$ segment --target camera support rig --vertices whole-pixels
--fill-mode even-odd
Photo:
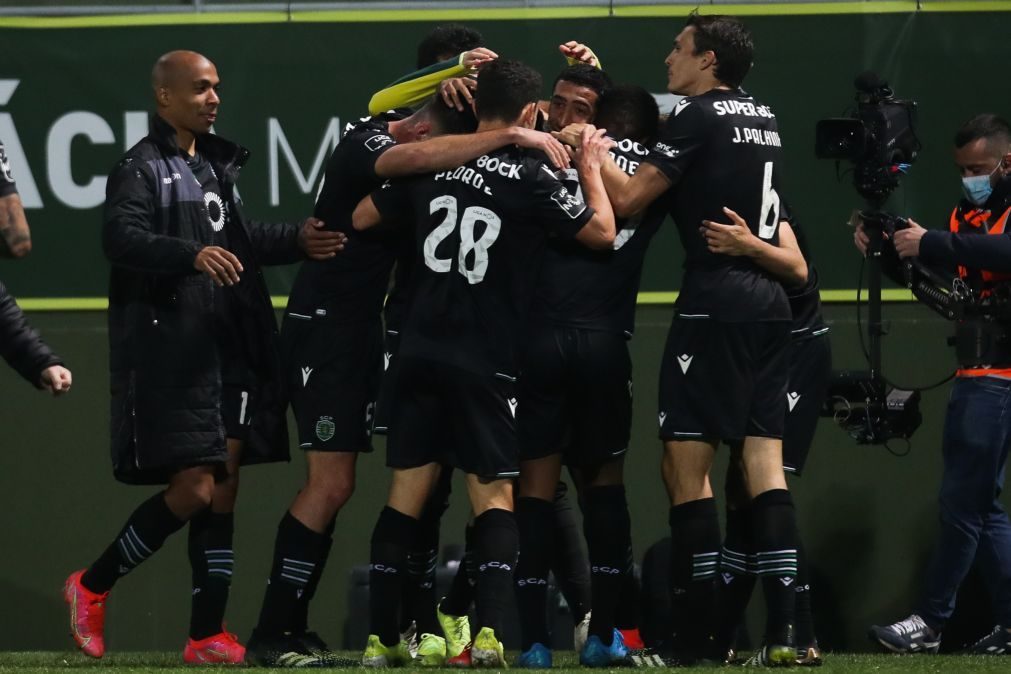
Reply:
[[[869,371],[834,371],[822,415],[832,417],[860,444],[886,444],[894,438],[908,439],[923,420],[918,410],[919,392],[891,387],[882,373],[881,340],[885,333],[882,317],[881,285],[884,235],[906,226],[905,221],[883,211],[882,207],[922,148],[914,132],[915,102],[895,99],[887,83],[873,73],[865,72],[855,78],[857,110],[851,117],[819,121],[816,128],[815,155],[819,157],[852,162],[854,187],[865,200],[865,209],[859,214],[869,241],[867,253],[868,277],[868,295],[867,356]]]

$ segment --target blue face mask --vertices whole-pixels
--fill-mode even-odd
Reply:
[[[987,175],[974,176],[962,178],[963,192],[967,200],[976,206],[980,206],[984,205],[992,194],[993,188],[991,181],[992,175],[1000,169],[1003,160],[1000,160],[994,170]]]

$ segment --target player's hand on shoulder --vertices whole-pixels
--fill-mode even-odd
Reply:
[[[588,127],[594,129],[592,125],[584,123],[574,123],[570,124],[560,131],[552,131],[551,134],[561,142],[573,148],[578,148],[580,145],[584,128]]]
[[[72,376],[70,370],[60,365],[54,365],[47,368],[41,373],[40,380],[43,389],[49,391],[55,396],[59,396],[69,392],[72,382]]]
[[[324,222],[314,217],[305,219],[298,236],[298,245],[308,258],[316,260],[322,260],[334,257],[337,253],[343,249],[347,239],[346,235],[341,232],[326,230]]]
[[[482,66],[498,58],[498,54],[487,48],[483,47],[479,47],[463,53],[461,60],[461,65],[472,70],[478,69]]]
[[[559,45],[559,50],[564,57],[595,67],[599,67],[599,62],[596,56],[590,48],[585,44],[573,40]]]
[[[463,112],[467,106],[473,108],[474,102],[474,97],[473,92],[477,86],[477,81],[470,77],[460,77],[443,80],[438,86],[438,93],[440,97],[447,106]]]
[[[198,252],[194,261],[194,268],[201,273],[206,273],[218,286],[231,285],[239,282],[239,273],[244,271],[240,262],[234,254],[220,246],[206,246]]]
[[[849,222],[854,228],[854,233],[853,238],[855,246],[862,255],[866,257],[869,244],[869,239],[865,229],[864,223],[859,211],[854,211],[851,216]]]
[[[606,129],[597,129],[587,123],[581,131],[579,149],[575,151],[575,159],[577,168],[580,172],[593,171],[599,171],[602,164],[607,158],[609,150],[617,144],[606,136]]]
[[[563,169],[570,166],[570,157],[564,146],[557,140],[551,134],[522,127],[515,127],[513,131],[516,145],[529,149],[537,149],[545,154],[556,168]]]
[[[757,238],[751,231],[746,222],[740,215],[731,209],[723,207],[724,213],[728,216],[730,223],[720,223],[709,220],[703,220],[703,225],[699,231],[705,239],[709,252],[734,256],[746,256],[752,254]]]

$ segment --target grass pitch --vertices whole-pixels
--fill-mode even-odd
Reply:
[[[0,657],[0,672],[35,673],[69,670],[97,670],[110,673],[136,674],[180,672],[193,673],[199,669],[182,665],[180,653],[149,652],[111,653],[98,662],[76,652],[1,652]],[[1011,672],[1011,656],[911,656],[844,654],[828,654],[821,668],[800,668],[792,670],[798,673],[807,672],[814,674],[848,674],[857,672],[926,674],[931,673],[990,672]],[[554,672],[558,674],[585,673],[589,671],[578,666],[575,654],[571,652],[556,652]],[[734,671],[739,667],[688,668],[674,671],[695,672]],[[254,669],[258,672],[277,671],[289,672],[293,670]],[[460,670],[437,670],[426,669],[411,671],[443,672]],[[343,654],[354,659],[361,654],[348,652]],[[659,671],[646,669],[642,670],[626,669],[613,671]],[[216,671],[235,669],[234,667],[218,667]],[[365,669],[358,667],[353,670],[362,673]],[[516,654],[509,654],[510,661]]]

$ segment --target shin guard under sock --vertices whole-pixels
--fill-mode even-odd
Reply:
[[[481,628],[487,627],[494,630],[498,639],[502,639],[505,616],[513,589],[513,578],[518,556],[519,536],[514,514],[510,511],[499,509],[490,509],[475,518],[475,560],[477,568],[476,602],[477,628],[472,633],[476,635]]]

